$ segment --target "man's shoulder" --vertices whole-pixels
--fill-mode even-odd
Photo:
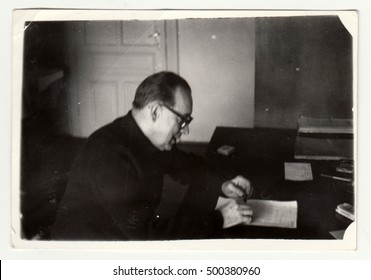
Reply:
[[[126,140],[129,136],[128,129],[123,125],[123,121],[124,117],[120,117],[113,121],[114,122],[109,123],[98,129],[89,136],[86,143],[90,143],[105,142],[114,144],[115,143],[125,144]]]

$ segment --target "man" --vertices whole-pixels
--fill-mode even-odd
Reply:
[[[252,210],[238,200],[251,192],[250,182],[239,175],[231,181],[227,181],[209,168],[201,158],[178,150],[175,145],[181,135],[189,133],[189,124],[192,120],[192,103],[191,90],[187,82],[179,76],[170,72],[161,72],[150,76],[141,83],[136,92],[132,110],[126,115],[98,130],[90,136],[75,161],[64,196],[60,204],[56,220],[51,233],[52,239],[75,240],[145,240],[187,238],[209,238],[216,231],[231,224],[231,219],[237,219],[239,223],[250,223]],[[164,220],[154,214],[160,202],[164,174],[190,184],[178,212],[172,218]],[[232,207],[223,207],[219,210],[215,210],[219,195],[235,199]]]

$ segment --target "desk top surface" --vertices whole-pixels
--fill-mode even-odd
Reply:
[[[298,220],[296,229],[289,229],[265,227],[239,226],[221,232],[221,237],[236,238],[297,239],[334,239],[329,231],[341,230],[346,228],[352,221],[341,216],[335,212],[336,205],[346,202],[354,205],[354,189],[351,183],[338,181],[320,176],[322,173],[334,174],[338,161],[332,161],[294,160],[294,153],[295,141],[297,130],[258,128],[252,129],[217,127],[206,151],[206,158],[208,162],[221,172],[230,177],[239,174],[244,176],[252,182],[254,189],[253,198],[286,201],[296,200],[298,204]],[[288,181],[284,179],[284,162],[307,162],[311,164],[313,176],[313,181]],[[224,156],[217,153],[217,149],[223,145],[229,145],[234,147],[235,151],[232,155]]]

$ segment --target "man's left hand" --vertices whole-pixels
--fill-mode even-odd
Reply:
[[[252,196],[253,189],[249,180],[248,180],[242,176],[238,176],[233,179],[229,181],[224,182],[222,185],[222,191],[226,197],[232,198],[237,200],[241,200],[242,198],[244,201]]]

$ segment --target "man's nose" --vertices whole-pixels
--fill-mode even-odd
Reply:
[[[183,134],[185,135],[189,134],[189,129],[188,125],[183,128],[181,128],[175,136],[178,140]]]
[[[189,133],[189,126],[187,125],[183,128],[182,128],[180,132],[185,135],[188,135]]]

